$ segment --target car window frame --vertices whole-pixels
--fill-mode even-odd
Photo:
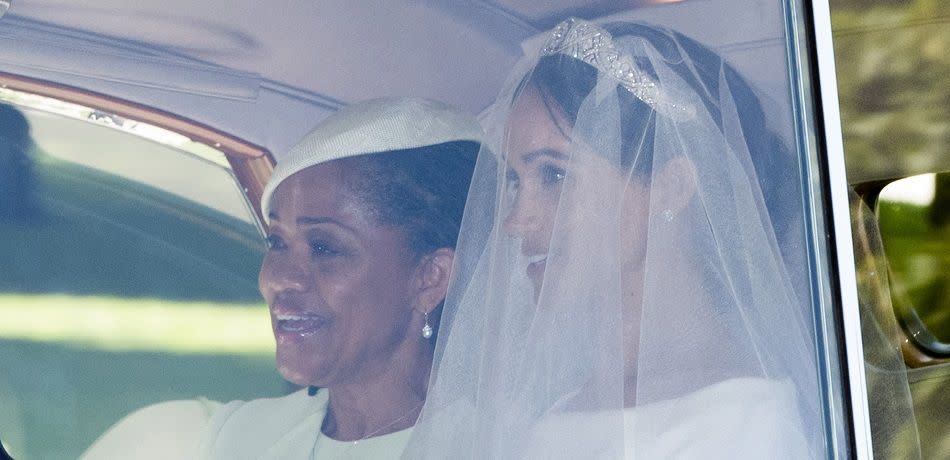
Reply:
[[[111,96],[62,84],[0,71],[0,88],[6,88],[52,98],[84,106],[166,129],[212,147],[223,153],[255,219],[256,226],[263,236],[265,221],[261,213],[260,201],[263,190],[275,164],[274,158],[269,150],[207,125],[161,110]]]
[[[812,274],[814,296],[819,307],[816,316],[821,368],[826,409],[829,458],[872,458],[871,430],[854,253],[853,253],[849,191],[846,170],[833,43],[830,0],[791,2],[793,12],[789,15],[801,31],[797,48],[801,54],[798,65],[792,65],[803,75],[791,80],[800,84],[801,103],[807,107],[802,113],[812,113],[815,132],[803,139],[812,146],[804,151],[814,152],[805,166],[806,196],[811,198],[806,204],[806,218],[809,222],[810,250],[816,272]]]

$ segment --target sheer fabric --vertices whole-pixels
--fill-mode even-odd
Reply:
[[[405,454],[407,458],[802,458],[821,456],[824,447],[815,351],[805,272],[798,164],[794,154],[771,129],[755,92],[730,66],[702,45],[670,30],[628,21],[598,23],[573,20],[525,45],[525,54],[484,119],[491,140],[479,157],[457,251],[456,280],[448,295],[427,402]]]
[[[852,229],[862,329],[862,336],[874,457],[880,459],[900,458],[905,459],[921,459],[920,438],[916,421],[912,396],[900,344],[905,339],[894,313],[888,279],[888,269],[876,216],[860,197],[852,191],[849,196],[851,203]]]

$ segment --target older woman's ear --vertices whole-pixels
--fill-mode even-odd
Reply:
[[[445,247],[438,249],[422,257],[419,262],[414,275],[413,286],[415,290],[412,307],[421,314],[431,313],[445,299],[455,255],[454,249]]]

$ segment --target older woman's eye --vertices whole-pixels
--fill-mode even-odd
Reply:
[[[284,243],[282,239],[278,236],[273,234],[271,234],[266,237],[265,242],[266,246],[268,250],[280,249],[284,248]]]
[[[561,182],[565,179],[566,175],[566,171],[562,168],[551,165],[546,165],[541,168],[541,172],[542,182],[546,185],[551,185],[556,184]]]
[[[326,241],[319,240],[317,241],[312,241],[310,244],[311,255],[314,257],[329,257],[339,255],[341,252],[337,248]]]

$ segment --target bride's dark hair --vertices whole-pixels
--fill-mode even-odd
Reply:
[[[741,137],[725,136],[732,141],[743,141],[745,145],[732,148],[748,148],[752,164],[744,164],[748,177],[756,180],[761,188],[770,221],[762,221],[774,229],[786,262],[801,260],[800,245],[781,244],[801,239],[801,207],[798,203],[801,184],[797,159],[786,141],[769,125],[759,95],[733,66],[707,47],[680,33],[653,25],[627,22],[617,22],[604,25],[615,41],[638,39],[656,50],[673,71],[692,89],[691,102],[699,101],[720,130],[724,130],[721,97],[731,97],[738,112]],[[543,56],[521,86],[531,85],[537,88],[547,109],[574,126],[581,106],[596,86],[598,70],[588,64],[563,53]],[[616,90],[621,117],[620,162],[623,167],[631,167],[641,178],[650,178],[657,119],[665,116],[618,84]],[[633,56],[638,68],[655,79],[656,73],[646,58]],[[574,132],[583,139],[592,140],[598,133]],[[722,88],[728,88],[729,95],[719,94]]]

